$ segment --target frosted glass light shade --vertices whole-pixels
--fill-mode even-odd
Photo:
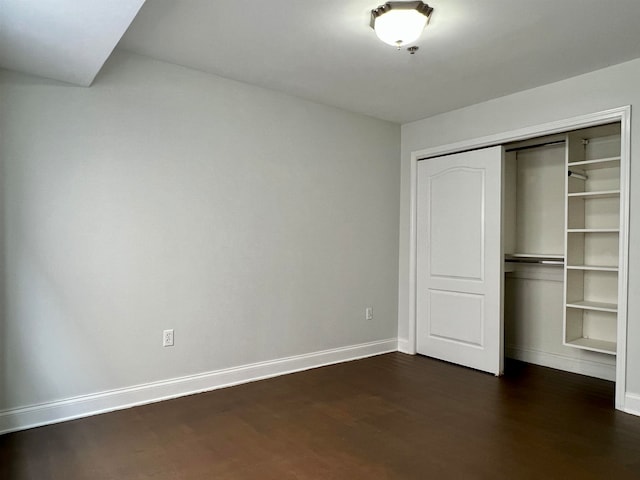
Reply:
[[[425,27],[427,22],[427,17],[415,10],[390,10],[390,11],[375,19],[375,32],[379,39],[388,44],[400,47],[418,39]]]
[[[430,15],[433,9],[421,1],[415,2],[389,2],[372,11],[371,25],[379,39],[388,44],[399,48],[415,41],[420,37],[428,21]]]

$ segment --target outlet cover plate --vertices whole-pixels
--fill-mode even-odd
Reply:
[[[163,331],[163,347],[175,346],[174,345],[174,330],[172,329],[168,329]]]

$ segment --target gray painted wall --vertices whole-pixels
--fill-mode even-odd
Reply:
[[[0,333],[0,410],[7,409],[282,357],[397,337],[397,277],[400,126],[122,52],[115,52],[91,88],[81,88],[9,72],[0,73],[0,118],[2,282],[2,321]],[[163,349],[161,331],[174,327],[176,347]],[[364,321],[365,306],[374,306],[374,321]]]
[[[414,151],[509,131],[632,104],[633,117],[640,108],[640,59],[552,84],[518,93],[411,123],[402,126],[402,151],[399,286],[399,339],[406,339],[408,334],[409,223],[409,204],[410,154]],[[640,168],[635,168],[640,150],[640,122],[632,120],[630,234],[629,274],[627,391],[640,393],[640,214]]]

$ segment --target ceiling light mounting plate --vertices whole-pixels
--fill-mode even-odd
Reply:
[[[371,18],[370,25],[373,29],[375,24],[375,19],[383,14],[388,12],[393,9],[400,10],[415,10],[421,13],[428,19],[433,11],[433,8],[421,1],[391,1],[379,6],[371,11]]]

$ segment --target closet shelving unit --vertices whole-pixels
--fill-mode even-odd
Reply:
[[[615,355],[617,347],[616,338],[618,292],[620,257],[620,134],[609,128],[587,132],[572,132],[566,137],[567,195],[565,215],[566,221],[564,344],[572,347]]]

